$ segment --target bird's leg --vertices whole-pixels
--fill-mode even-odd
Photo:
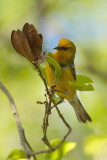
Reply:
[[[63,102],[65,100],[61,99],[60,101],[55,104],[57,105]],[[55,106],[54,104],[51,108],[51,109],[55,107]]]
[[[58,92],[68,95],[69,93],[69,91],[65,91],[65,92],[58,90],[54,89],[54,92]]]
[[[57,92],[58,92],[68,95],[69,93],[69,91],[63,91],[57,90],[55,89],[56,85],[57,84],[55,84],[51,86],[51,89],[52,93]],[[57,105],[63,102],[64,100],[64,99],[60,97],[60,101],[59,101],[55,104]],[[55,105],[51,107],[51,109],[55,107]],[[59,84],[59,83],[60,82],[56,83]]]
[[[56,85],[61,83],[57,82],[55,83],[57,84],[53,84],[51,87],[52,92],[59,92],[67,95],[70,94],[69,91],[62,91],[55,89]]]

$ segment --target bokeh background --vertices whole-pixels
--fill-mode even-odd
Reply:
[[[12,95],[18,108],[21,119],[28,138],[35,150],[39,150],[45,147],[41,140],[42,136],[42,128],[41,130],[44,108],[42,105],[36,104],[36,101],[44,101],[44,88],[43,83],[30,63],[25,59],[16,53],[12,47],[10,39],[11,31],[14,30],[21,29],[26,22],[34,24],[40,33],[42,33],[44,37],[44,45],[43,50],[53,52],[53,49],[61,38],[67,38],[71,40],[75,43],[77,50],[75,62],[77,74],[89,75],[88,76],[93,79],[95,91],[93,92],[77,92],[84,106],[93,119],[93,123],[82,124],[78,123],[74,112],[71,106],[66,101],[59,106],[66,119],[71,125],[73,129],[72,133],[67,140],[78,143],[75,149],[63,158],[63,160],[73,159],[78,160],[107,160],[107,1],[105,0],[0,0],[0,80],[8,89]],[[16,126],[9,103],[6,96],[0,90],[0,160],[4,160],[13,148],[21,148]],[[63,137],[66,131],[66,128],[58,117],[56,112],[53,108],[53,112],[50,119],[50,124],[48,132],[50,140]],[[45,155],[40,155],[38,159],[43,160]]]

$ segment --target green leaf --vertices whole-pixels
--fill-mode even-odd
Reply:
[[[45,70],[45,68],[41,66],[39,67],[45,80],[47,80]]]
[[[6,159],[7,160],[12,160],[25,159],[26,157],[26,156],[23,150],[17,149],[15,149],[12,151],[11,152]],[[26,160],[27,160],[27,159],[26,158]]]
[[[55,59],[50,56],[47,56],[46,58],[49,64],[51,64],[55,70],[55,75],[56,79],[59,79],[61,76],[62,72],[61,68],[59,64]]]
[[[52,56],[52,53],[50,52],[48,52],[48,56]]]
[[[93,83],[93,81],[91,80],[92,79],[87,76],[81,75],[76,75],[76,82],[83,83]]]
[[[66,142],[68,141],[65,142],[57,149],[53,152],[51,153],[47,153],[45,157],[45,160],[61,160],[63,156],[67,154],[67,153],[71,151],[76,147],[76,143],[72,142]],[[56,140],[53,140],[49,143],[54,147],[60,143],[62,141],[59,139],[54,139]]]
[[[70,85],[77,90],[82,91],[93,91],[94,89],[94,87],[89,83],[93,83],[93,81],[91,80],[92,79],[87,76],[81,75],[77,75],[76,77],[76,81],[68,81],[69,85]]]
[[[70,85],[77,90],[82,91],[93,91],[94,89],[94,88],[91,84],[87,84],[74,81],[68,81],[69,85]]]

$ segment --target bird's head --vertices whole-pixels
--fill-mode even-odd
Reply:
[[[76,49],[76,47],[73,42],[67,39],[62,39],[58,42],[58,46],[53,49],[64,51],[68,51],[68,50],[73,52],[75,55]]]

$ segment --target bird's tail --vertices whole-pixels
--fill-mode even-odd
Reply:
[[[92,119],[91,118],[85,110],[82,105],[80,101],[76,95],[74,99],[74,100],[68,102],[73,106],[73,107],[75,111],[77,118],[79,121],[80,122],[86,123],[87,120],[91,122],[92,122]]]

